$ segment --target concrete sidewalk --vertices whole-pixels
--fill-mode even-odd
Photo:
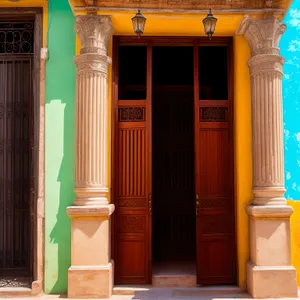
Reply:
[[[220,300],[247,299],[253,299],[250,295],[241,290],[237,287],[227,286],[223,287],[219,286],[215,287],[208,287],[186,288],[158,288],[150,286],[131,287],[129,286],[118,286],[114,288],[113,295],[110,300],[197,300]],[[59,299],[64,300],[68,299],[66,295],[43,295],[35,297],[27,297],[23,298],[17,297],[11,298],[17,300],[25,299],[52,300]],[[300,298],[280,298],[290,300],[295,299],[299,300]],[[2,297],[1,299],[7,299],[7,297]]]

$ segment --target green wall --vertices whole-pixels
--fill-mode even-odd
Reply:
[[[49,50],[49,59],[46,65],[46,101],[45,112],[46,116],[45,133],[46,140],[45,151],[45,228],[45,293],[63,293],[67,291],[67,275],[70,264],[70,222],[69,218],[66,214],[66,207],[72,204],[75,196],[74,191],[74,134],[75,112],[75,77],[76,73],[73,58],[75,54],[75,38],[74,27],[75,19],[67,1],[69,0],[49,0],[48,5],[49,13],[47,46]]]

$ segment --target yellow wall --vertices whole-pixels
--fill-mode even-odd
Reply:
[[[238,264],[238,283],[241,288],[246,288],[246,263],[249,257],[249,246],[248,217],[245,210],[246,205],[252,200],[252,167],[251,163],[252,159],[251,128],[251,109],[250,86],[250,80],[249,71],[246,63],[250,56],[250,52],[247,41],[242,36],[234,36],[234,112],[235,120],[234,124],[235,136],[235,186],[236,208],[236,225]]]
[[[298,286],[300,286],[300,201],[296,201],[288,200],[288,205],[292,206],[294,210],[294,212],[291,218],[291,223],[290,221],[291,227],[291,248],[292,265],[296,268],[297,272],[297,278]]]

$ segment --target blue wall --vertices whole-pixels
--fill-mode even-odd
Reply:
[[[284,67],[283,88],[284,126],[284,136],[285,158],[285,183],[287,190],[286,195],[287,199],[300,200],[300,108],[299,104],[300,100],[300,0],[294,0],[288,12],[285,17],[284,22],[287,26],[287,30],[284,34],[280,42],[281,54],[286,60]]]

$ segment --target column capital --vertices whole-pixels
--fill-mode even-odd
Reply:
[[[244,35],[247,40],[249,44],[252,56],[263,54],[270,54],[279,55],[279,42],[282,35],[286,29],[286,25],[282,23],[279,19],[274,16],[266,16],[260,19],[253,19],[246,15],[243,19],[237,31],[237,35]]]
[[[111,62],[111,58],[107,56],[105,56],[98,54],[86,54],[82,55],[79,55],[74,57],[74,61],[76,65],[77,69],[77,74],[83,73],[86,72],[95,72],[107,75],[108,70],[108,66]]]
[[[79,37],[82,47],[79,54],[91,54],[95,53],[100,55],[107,56],[108,48],[108,44],[111,37],[114,31],[112,22],[110,16],[104,15],[95,15],[92,14],[88,15],[81,15],[76,17],[75,32]]]
[[[251,76],[261,73],[266,73],[270,74],[275,72],[276,73],[280,76],[284,75],[283,74],[283,71],[282,66],[283,68],[284,59],[282,56],[271,54],[267,54],[269,55],[256,55],[250,58],[248,62],[248,64],[250,71]]]

